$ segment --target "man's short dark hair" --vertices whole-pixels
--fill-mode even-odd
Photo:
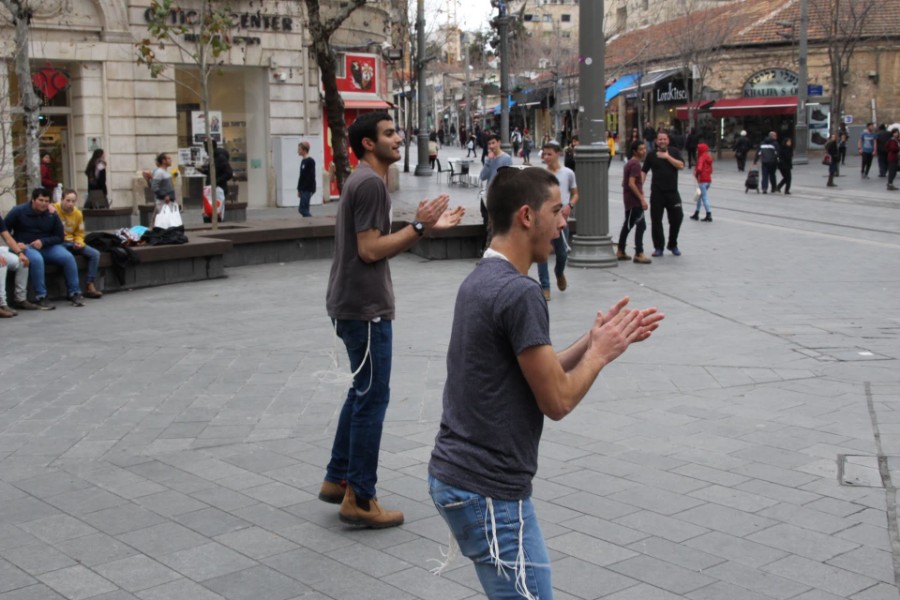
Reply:
[[[363,139],[367,138],[377,143],[378,131],[378,124],[382,121],[393,121],[392,117],[385,111],[374,111],[376,112],[366,113],[357,118],[354,122],[348,129],[348,135],[351,148],[358,159],[362,159],[366,155],[366,150],[362,143]]]
[[[155,160],[157,166],[161,166],[162,162],[165,160],[168,155],[169,154],[164,152],[159,154],[158,154]]]
[[[634,157],[636,156],[641,146],[645,146],[646,145],[644,141],[636,141],[632,142],[629,150],[629,156]]]
[[[33,190],[31,196],[31,200],[36,200],[40,195],[45,197],[50,198],[51,194],[46,188],[42,187],[38,187]]]
[[[501,138],[499,134],[491,133],[486,135],[485,139],[485,143],[495,140],[499,142],[501,142]]]
[[[542,150],[546,149],[550,149],[555,151],[561,153],[562,149],[558,141],[553,140],[549,140],[542,145]]]
[[[549,199],[551,186],[559,186],[559,180],[546,169],[535,167],[522,169],[509,167],[499,169],[493,179],[488,190],[486,203],[493,234],[506,234],[512,226],[513,216],[522,205],[529,205],[534,211],[539,211],[544,202]]]

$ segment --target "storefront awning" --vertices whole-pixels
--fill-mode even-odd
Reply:
[[[606,88],[605,97],[605,104],[609,104],[610,101],[621,93],[626,88],[633,85],[639,76],[640,75],[636,73],[622,76]]]
[[[796,96],[783,96],[779,97],[768,97],[746,98],[726,99],[718,100],[711,110],[712,115],[717,118],[730,117],[753,116],[792,115],[796,113],[798,100]]]
[[[497,104],[492,110],[493,114],[496,115],[500,115],[501,113],[501,104]],[[509,103],[509,108],[513,108],[517,104],[515,100],[510,100]]]
[[[689,117],[689,111],[703,111],[716,101],[713,100],[703,100],[694,102],[676,108],[676,117],[681,120],[687,120]]]
[[[645,73],[640,79],[640,86],[641,90],[646,91],[653,88],[659,82],[675,75],[683,73],[682,69],[667,69],[655,72]],[[638,76],[631,83],[619,91],[619,93],[625,93],[636,92],[638,88]]]
[[[345,109],[387,109],[392,107],[391,103],[378,99],[373,99],[369,100],[344,100],[344,105]]]

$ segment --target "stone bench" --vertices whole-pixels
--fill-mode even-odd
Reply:
[[[294,221],[261,221],[237,224],[227,221],[220,225],[218,231],[214,232],[208,226],[188,228],[188,236],[200,235],[230,241],[233,247],[225,256],[225,267],[231,267],[303,260],[329,258],[333,256],[334,236],[334,217],[313,217]]]
[[[125,227],[131,227],[133,210],[130,206],[120,208],[96,209],[82,209],[86,231],[116,230]]]
[[[100,270],[97,284],[103,292],[111,292],[226,277],[224,256],[232,247],[231,241],[188,234],[189,242],[181,245],[139,246],[131,248],[140,259],[140,263],[126,267],[124,283],[120,284],[112,271],[112,262],[109,253],[101,253]],[[57,299],[66,297],[65,282],[60,269],[54,265],[46,264],[45,274],[49,297]],[[79,279],[83,288],[86,280],[87,260],[82,256],[75,256],[79,269]],[[8,274],[8,296],[14,289],[13,272]],[[33,289],[28,292],[33,298]]]

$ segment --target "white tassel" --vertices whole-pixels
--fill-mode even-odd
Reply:
[[[530,592],[527,587],[526,570],[526,560],[524,550],[524,528],[523,503],[520,499],[518,503],[519,520],[518,549],[515,567],[516,590],[521,596],[527,600],[538,600]]]
[[[446,553],[442,548],[439,549],[444,560],[433,559],[429,559],[429,562],[434,562],[438,563],[436,567],[430,570],[433,575],[440,576],[459,554],[459,547],[454,535],[450,532],[449,537],[448,549]]]

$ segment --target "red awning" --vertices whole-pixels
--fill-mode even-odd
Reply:
[[[712,115],[717,118],[726,117],[753,116],[792,115],[796,113],[798,100],[796,96],[784,96],[782,97],[766,97],[727,99],[718,100],[711,110]]]
[[[679,120],[687,120],[689,116],[688,113],[689,110],[699,111],[705,109],[715,102],[714,100],[703,100],[694,102],[687,105],[680,106],[676,108],[676,115]]]
[[[344,100],[344,105],[345,109],[387,109],[392,107],[391,103],[378,99],[374,99],[370,100]]]

